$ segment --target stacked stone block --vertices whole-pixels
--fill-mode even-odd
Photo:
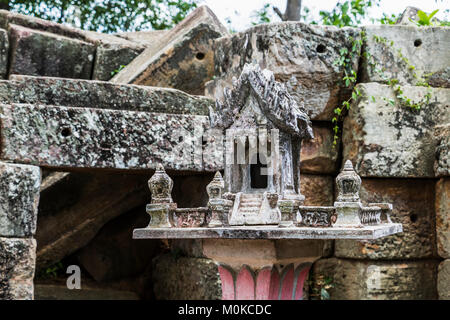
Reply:
[[[4,103],[36,103],[80,108],[96,103],[97,113],[117,114],[117,110],[177,113],[204,120],[212,100],[156,90],[143,90],[96,82],[73,82],[61,79],[35,79],[17,74],[101,80],[109,80],[119,67],[134,62],[116,76],[114,82],[173,87],[197,94],[202,93],[205,81],[215,77],[206,86],[206,95],[217,98],[240,72],[245,63],[256,62],[274,72],[277,80],[284,82],[299,104],[304,105],[313,122],[314,140],[301,142],[301,193],[306,196],[305,205],[331,205],[334,200],[334,179],[342,164],[350,158],[362,180],[361,198],[363,202],[391,202],[394,207],[391,219],[403,224],[404,233],[375,241],[335,241],[334,257],[318,261],[311,272],[314,281],[323,275],[333,277],[335,286],[330,292],[333,299],[450,299],[449,176],[449,149],[450,98],[448,41],[450,29],[441,27],[377,26],[363,28],[367,39],[364,48],[385,71],[387,76],[397,78],[407,96],[417,101],[423,99],[429,89],[418,85],[416,78],[397,52],[399,48],[416,69],[418,77],[431,73],[428,83],[432,86],[430,103],[417,112],[388,102],[396,99],[391,88],[365,63],[359,66],[356,58],[351,63],[361,76],[358,88],[363,94],[351,107],[344,123],[342,142],[333,148],[332,111],[352,90],[342,85],[343,70],[334,64],[342,47],[351,48],[352,40],[361,38],[361,29],[314,26],[293,22],[257,26],[230,37],[207,8],[200,8],[191,19],[169,32],[133,33],[102,35],[0,10],[0,76],[16,82],[13,86],[5,81],[0,84],[0,100]],[[77,203],[70,203],[65,207],[43,206],[40,261],[47,266],[85,245],[108,220],[146,201],[147,192],[144,180],[140,178],[63,174],[57,173],[45,181],[42,194],[49,200],[60,196],[63,190],[83,189]],[[33,297],[33,280],[36,251],[35,231],[37,203],[39,196],[40,170],[35,166],[0,163],[2,198],[0,206],[0,298],[29,299]],[[170,297],[166,291],[190,294],[198,298],[219,298],[216,268],[203,258],[183,259],[174,263],[170,257],[162,257],[154,261],[155,276],[182,273],[186,267],[205,271],[185,275],[187,283],[198,282],[201,286],[184,289],[179,277],[173,279],[174,287],[164,287],[171,280],[155,282],[161,297]],[[73,245],[65,252],[66,242],[57,242],[77,224],[83,225],[91,216],[78,214],[84,211],[97,214],[95,221],[68,240]],[[79,219],[63,225],[63,232],[54,239],[47,236],[71,215]],[[204,183],[204,178],[191,178],[188,190]],[[20,159],[13,145],[5,155],[12,160]],[[119,186],[114,193],[103,190],[106,183]],[[204,31],[206,35],[191,48],[191,40]],[[183,242],[186,251],[192,251],[198,243]],[[37,154],[35,163],[49,165]],[[71,187],[66,189],[58,185],[62,181]],[[187,68],[178,71],[179,61]],[[62,214],[57,217],[51,215],[57,210]],[[375,39],[387,38],[387,44]],[[145,64],[145,70],[138,69]]]
[[[37,208],[38,207],[41,176],[40,168],[33,166],[12,164],[0,162],[0,187],[1,191],[0,206],[0,299],[33,299],[33,279],[35,270],[36,248],[36,242],[33,237],[36,230]]]
[[[339,240],[335,242],[335,258],[322,260],[315,265],[313,274],[315,279],[325,276],[333,278],[334,288],[330,289],[331,299],[448,299],[448,260],[440,262],[442,258],[448,259],[446,248],[448,244],[448,188],[446,184],[448,173],[448,136],[445,129],[450,121],[450,111],[448,107],[450,92],[442,78],[448,67],[450,60],[444,39],[450,36],[449,28],[420,28],[409,26],[375,26],[364,28],[367,38],[364,50],[374,57],[377,65],[385,70],[388,77],[398,79],[405,96],[416,102],[422,101],[427,93],[432,94],[428,105],[422,104],[420,110],[412,110],[398,102],[392,88],[382,83],[383,79],[366,63],[360,67],[361,83],[356,86],[362,94],[351,107],[345,119],[342,137],[343,145],[343,160],[350,159],[362,179],[361,197],[365,201],[393,203],[392,221],[402,223],[405,232],[375,241],[359,241]],[[436,80],[428,82],[433,88],[417,86],[419,77],[432,72]],[[399,49],[415,68],[417,77],[413,76],[412,71],[398,55]],[[427,59],[431,55],[437,59]]]

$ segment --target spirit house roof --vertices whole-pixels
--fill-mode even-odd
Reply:
[[[277,128],[294,136],[309,139],[314,137],[310,120],[303,107],[298,105],[294,99],[289,94],[284,84],[277,82],[274,77],[273,72],[267,69],[261,70],[259,66],[255,64],[246,64],[238,80],[233,79],[233,88],[224,88],[224,101],[216,100],[215,111],[210,106],[210,118],[212,127],[226,129],[230,127],[239,116],[242,110],[247,104],[250,98],[254,98],[264,116],[274,124]]]

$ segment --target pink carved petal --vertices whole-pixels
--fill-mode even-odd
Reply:
[[[303,297],[303,291],[304,283],[308,276],[310,268],[310,266],[307,266],[299,272],[298,271],[297,280],[295,295],[295,300],[301,300]]]
[[[281,300],[291,300],[293,299],[294,279],[294,270],[293,266],[287,266],[288,270],[285,274],[282,280],[281,296]]]
[[[232,273],[226,268],[222,266],[218,265],[219,274],[221,279],[222,287],[222,300],[234,300],[235,298],[234,285],[234,281]]]
[[[261,270],[260,270],[257,277],[256,286],[256,300],[268,300],[269,298],[271,286],[271,269],[269,268],[265,268]]]
[[[254,279],[251,273],[248,268],[244,266],[239,273],[236,280],[236,299],[239,300],[254,300],[255,298],[255,284]]]
[[[277,269],[275,268],[274,267],[271,273],[271,278],[269,296],[269,300],[278,300],[279,295],[280,281],[280,277]]]

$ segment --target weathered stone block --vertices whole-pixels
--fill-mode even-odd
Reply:
[[[156,299],[161,300],[217,300],[222,298],[221,282],[217,266],[211,259],[179,257],[177,258],[170,254],[166,254],[159,256],[153,260],[153,285]]]
[[[13,237],[28,237],[33,235],[36,230],[37,208],[38,208],[41,176],[40,168],[33,166],[12,164],[0,162],[0,232],[0,236]]]
[[[105,174],[72,173],[61,178],[61,173],[55,173],[59,176],[56,183],[52,183],[52,175],[43,180],[39,210],[39,216],[36,237],[38,243],[37,258],[37,264],[40,269],[59,261],[66,256],[87,245],[107,222],[131,209],[149,202],[150,198],[147,183],[149,176],[141,175]],[[145,211],[142,211],[142,216],[145,217]]]
[[[201,6],[193,12],[174,28],[164,35],[164,41],[158,42],[156,46],[147,49],[110,80],[116,83],[131,83],[141,85],[176,88],[192,94],[203,94],[205,82],[211,79],[214,73],[212,39],[229,34],[214,14],[207,6]]]
[[[0,300],[29,300],[33,299],[33,280],[35,269],[35,261],[36,241],[33,239],[6,238],[0,237]]]
[[[436,143],[436,153],[434,165],[434,171],[437,176],[450,176],[450,123],[449,123],[435,127],[434,136]]]
[[[450,258],[450,178],[441,178],[436,185],[436,200],[435,204],[436,214],[436,222],[437,244],[437,250],[439,255],[444,258]]]
[[[190,95],[178,90],[130,85],[113,84],[108,82],[44,77],[14,75],[10,77],[11,81],[0,81],[0,102],[8,104],[13,103],[22,103],[50,105],[71,107],[139,111],[168,113],[209,115],[208,108],[214,104],[213,100],[203,97]]]
[[[343,76],[343,69],[337,66],[334,62],[340,58],[340,50],[343,48],[352,49],[352,38],[356,39],[360,37],[359,29],[351,28],[339,28],[327,26],[314,26],[296,22],[284,22],[282,23],[262,24],[228,37],[224,37],[215,41],[214,61],[216,78],[207,84],[206,95],[217,98],[222,98],[223,88],[231,86],[233,76],[238,77],[246,63],[258,63],[262,68],[266,68],[274,72],[276,80],[285,84],[289,92],[300,105],[304,103],[305,108],[311,120],[331,120],[334,115],[333,110],[338,104],[341,98],[347,94],[349,90],[343,90],[343,86],[340,82]],[[354,60],[350,62],[357,69],[356,54]]]
[[[116,70],[119,70],[122,65],[126,66],[127,65],[142,52],[146,48],[135,45],[112,44],[108,43],[97,46],[92,79],[97,80],[108,81],[113,77]]]
[[[440,300],[450,300],[450,260],[448,259],[440,263],[438,268],[437,283],[437,287],[438,295]]]
[[[314,122],[313,127],[314,139],[308,140],[303,140],[302,143],[300,159],[301,163],[301,172],[305,173],[322,174],[334,174],[337,169],[337,162],[339,151],[339,144],[333,147],[333,131],[330,125]]]
[[[366,241],[340,240],[335,240],[335,256],[356,259],[400,259],[427,258],[436,256],[436,240],[434,226],[434,193],[435,180],[429,179],[425,180],[405,179],[363,179],[360,194],[362,201],[366,203],[393,203],[393,210],[390,219],[395,223],[401,223],[403,227],[403,233],[396,234],[382,239]]]
[[[395,78],[399,80],[400,84],[408,84],[415,85],[418,79],[413,76],[415,72],[418,78],[430,73],[439,73],[446,69],[450,64],[450,56],[448,53],[450,49],[450,44],[448,40],[450,36],[450,29],[447,27],[422,27],[398,25],[394,26],[388,25],[379,25],[377,26],[368,26],[364,27],[367,38],[364,48],[375,60],[376,67],[384,70],[384,75],[391,79]],[[382,76],[365,63],[362,67],[362,82],[383,82]],[[407,63],[403,60],[398,51],[401,50],[401,54],[409,61]],[[409,68],[408,63],[416,68],[413,70]],[[378,41],[379,38],[386,39],[386,41]]]
[[[9,27],[11,56],[9,74],[19,74],[49,76],[68,78],[73,78],[90,79],[95,52],[95,46],[86,42],[57,35],[41,31],[25,28],[21,26],[11,24]]]
[[[334,201],[334,180],[332,176],[317,175],[305,174],[301,174],[300,179],[300,188],[301,194],[305,196],[305,200],[304,205],[309,206],[332,206]]]
[[[146,46],[156,46],[160,42],[164,41],[166,36],[170,30],[150,30],[148,31],[123,32],[114,34],[114,36],[122,38],[131,41],[142,44]]]
[[[430,103],[422,106],[419,111],[400,105],[392,88],[388,86],[374,83],[358,84],[362,97],[352,105],[347,116],[344,121],[343,134],[343,159],[352,161],[358,174],[363,177],[434,177],[434,163],[436,143],[434,136],[434,125],[450,122],[450,110],[448,106],[450,99],[450,89],[432,89]],[[421,101],[427,93],[427,88],[423,87],[403,86],[404,95],[416,102]],[[395,101],[395,106],[388,102],[389,98]]]
[[[77,168],[146,169],[154,169],[159,162],[167,169],[194,171],[215,171],[222,168],[213,162],[205,163],[202,158],[202,136],[209,128],[209,120],[207,116],[169,114],[127,111],[74,108],[18,104],[0,106],[2,117],[0,122],[2,143],[1,158],[17,162],[55,168]],[[215,159],[223,161],[223,156],[220,152]]]
[[[416,25],[414,21],[418,21],[418,17],[417,13],[419,9],[415,7],[407,6],[403,12],[397,20],[395,24],[400,25],[407,25],[416,26]]]
[[[8,72],[7,68],[8,64],[9,46],[8,34],[7,34],[6,30],[0,29],[0,78],[3,79],[7,76],[7,72]]]
[[[11,24],[22,26],[27,28],[39,30],[81,40],[87,40],[84,34],[89,32],[80,30],[70,26],[42,19],[27,15],[20,14],[13,12],[4,10],[0,10],[0,28],[8,29]]]
[[[443,70],[434,73],[428,78],[428,82],[430,86],[435,87],[450,88],[450,67],[448,67]]]
[[[421,300],[436,299],[436,274],[438,261],[429,261],[429,260],[405,262],[363,261],[340,259],[332,258],[317,261],[313,267],[313,292],[320,290],[319,279],[329,278],[334,285],[334,287],[328,290],[332,300]]]

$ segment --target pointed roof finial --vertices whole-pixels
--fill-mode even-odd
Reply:
[[[351,161],[349,160],[347,160],[344,165],[344,168],[342,168],[346,171],[354,171],[353,165]]]

